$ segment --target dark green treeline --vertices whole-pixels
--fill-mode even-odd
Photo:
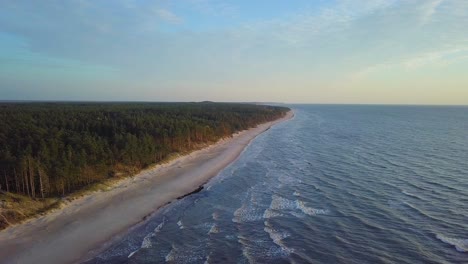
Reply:
[[[201,143],[212,142],[236,132],[283,116],[289,109],[282,107],[241,104],[208,103],[0,103],[0,186],[2,191],[19,193],[35,198],[51,197],[70,193],[92,183],[116,176],[123,172],[133,172],[162,160],[172,153],[194,149]]]

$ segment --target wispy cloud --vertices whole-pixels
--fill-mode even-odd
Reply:
[[[175,14],[171,11],[167,9],[159,8],[158,8],[154,10],[154,12],[157,16],[157,17],[166,22],[174,24],[181,24],[183,21],[183,19]]]
[[[423,53],[408,59],[402,62],[402,64],[406,69],[411,70],[418,69],[425,66],[431,65],[435,65],[439,67],[445,67],[452,63],[456,62],[458,60],[464,60],[468,54],[468,45],[464,47],[460,47],[444,50],[438,50],[430,52]]]
[[[317,38],[322,35],[328,35],[341,32],[347,29],[356,21],[372,14],[376,12],[380,12],[393,6],[396,1],[392,0],[370,0],[364,1],[342,0],[331,6],[326,6],[317,10],[305,9],[298,13],[266,21],[262,21],[247,25],[244,25],[244,29],[251,31],[255,30],[259,34],[266,34],[270,33],[276,40],[285,42],[294,45],[305,45],[312,42],[316,42]]]
[[[192,8],[206,15],[224,17],[234,17],[238,15],[239,11],[237,7],[233,4],[226,3],[226,1],[214,0],[187,0],[187,3],[192,6]]]
[[[453,64],[464,62],[468,62],[468,45],[464,46],[456,47],[448,47],[445,49],[439,49],[427,52],[423,52],[410,55],[410,56],[397,59],[391,59],[374,64],[355,71],[348,76],[348,80],[356,82],[362,81],[374,75],[383,74],[395,71],[403,71],[407,74],[411,74],[411,72],[422,70],[429,67],[432,68],[436,68],[441,71]]]
[[[422,4],[421,9],[422,10],[420,20],[420,25],[423,26],[431,22],[433,15],[436,13],[437,9],[445,0],[434,0],[430,1],[426,1],[428,2]]]

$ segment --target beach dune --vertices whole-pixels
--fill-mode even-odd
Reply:
[[[70,203],[64,208],[38,218],[30,220],[20,225],[10,227],[0,232],[0,263],[76,263],[90,258],[107,247],[111,241],[117,239],[133,226],[141,222],[149,215],[153,213],[159,208],[178,198],[195,190],[217,174],[239,156],[252,139],[275,124],[288,119],[294,115],[291,110],[285,117],[236,134],[231,138],[221,140],[217,143],[174,160],[167,164],[156,166],[152,169],[146,170],[133,177],[121,181],[110,190],[105,192],[98,192],[85,196]]]

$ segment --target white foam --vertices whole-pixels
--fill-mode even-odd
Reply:
[[[294,210],[299,210],[303,213],[311,216],[320,215],[324,215],[329,214],[329,210],[325,209],[317,209],[306,206],[305,202],[298,200],[290,200],[277,195],[273,195],[271,204],[269,209],[265,210],[264,218],[268,218],[272,217],[281,216],[282,214],[274,211],[280,211],[289,210],[292,215],[300,217]]]
[[[294,191],[293,195],[296,196],[301,196],[300,192],[296,191]]]
[[[216,221],[219,220],[220,216],[218,212],[213,212],[212,215],[212,219]]]
[[[293,211],[289,213],[292,213],[290,214],[296,217],[297,218],[301,219],[305,217],[306,215],[304,213],[300,212]]]
[[[412,193],[405,190],[401,190],[403,191],[401,192],[407,196],[412,197],[418,199],[422,199],[421,197],[417,195]]]
[[[325,215],[329,213],[330,212],[326,209],[317,209],[305,206],[305,202],[297,200],[296,202],[297,206],[297,208],[303,212],[304,213],[311,216],[320,215]]]
[[[242,245],[242,250],[243,256],[247,259],[248,263],[258,263],[258,261],[256,261],[255,256],[265,256],[266,254],[264,249],[266,245],[271,242],[257,237],[249,238],[239,234],[237,237],[237,241]]]
[[[249,263],[256,263],[255,259],[249,254],[247,247],[243,246],[242,248],[242,252],[243,256],[247,259]]]
[[[184,229],[185,228],[181,220],[180,219],[177,223],[177,224],[179,227],[179,229]]]
[[[209,234],[215,234],[219,233],[219,226],[218,228],[217,224],[213,224],[211,227],[211,228],[208,233]]]
[[[263,218],[268,219],[275,217],[279,217],[284,215],[268,208],[264,211]]]
[[[165,260],[167,262],[174,261],[175,259],[176,250],[174,246],[172,246],[172,248],[170,252],[166,255]]]
[[[130,258],[136,253],[141,249],[139,249],[134,251],[128,255],[128,258]]]
[[[262,209],[257,207],[250,203],[246,203],[248,204],[244,204],[234,212],[234,217],[232,220],[233,222],[240,223],[256,221],[262,220],[263,218],[263,213]]]
[[[254,205],[258,205],[261,204],[262,198],[262,194],[260,193],[260,189],[259,191],[255,191],[250,195],[250,199],[251,203],[256,204]]]
[[[140,248],[134,251],[128,255],[128,258],[130,258],[140,250],[142,249],[151,248],[152,246],[151,238],[155,236],[155,233],[152,232],[152,233],[147,234],[144,238],[140,247]]]
[[[187,247],[179,248],[173,245],[172,244],[172,248],[170,252],[166,255],[165,260],[166,262],[177,263],[199,263],[204,260],[206,261],[207,258],[204,253],[203,250],[199,250],[199,248],[189,247]]]
[[[281,183],[286,184],[290,184],[301,183],[302,181],[296,178],[292,177],[288,175],[282,175],[278,177],[278,179]]]
[[[272,260],[273,263],[275,259],[279,258],[283,258],[288,257],[291,253],[295,251],[288,249],[290,248],[284,248],[277,246],[272,246],[263,254],[267,256]]]
[[[152,232],[146,235],[143,240],[141,245],[140,248],[134,251],[128,255],[128,258],[130,258],[141,249],[147,248],[151,248],[152,246],[151,238],[155,237],[157,232],[158,233],[159,233],[165,223],[165,218],[154,230],[154,232]]]
[[[201,232],[205,232],[208,233],[211,228],[212,228],[213,224],[214,223],[208,222],[203,222],[203,223],[192,226],[195,228],[199,231]]]
[[[265,226],[264,231],[268,233],[270,237],[273,241],[276,244],[282,247],[284,247],[284,246],[282,242],[283,239],[289,237],[290,235],[290,234],[286,232],[282,232],[275,229],[271,227],[267,226]]]
[[[145,237],[142,242],[141,248],[151,248],[152,246],[151,238],[155,236],[155,234],[153,233],[151,233],[146,236]]]
[[[296,208],[296,202],[282,197],[277,195],[273,195],[272,197],[272,201],[270,207],[270,209],[275,210],[291,210]]]
[[[294,251],[288,248],[283,244],[282,239],[290,236],[290,234],[276,230],[270,226],[267,221],[264,221],[265,225],[267,225],[263,230],[269,234],[269,238],[260,238],[259,236],[253,237],[245,237],[242,235],[237,235],[238,241],[242,246],[242,253],[246,260],[241,261],[241,263],[247,262],[250,263],[260,263],[256,258],[261,257],[264,263],[268,263],[275,262],[276,259],[286,257],[290,255],[290,253]]]
[[[159,233],[162,228],[163,227],[165,223],[165,219],[164,218],[163,222],[160,223],[154,230],[155,233]]]
[[[443,242],[449,244],[453,246],[455,246],[456,250],[460,252],[468,252],[468,239],[464,239],[454,238],[447,237],[439,234],[437,234],[436,237]]]
[[[230,240],[235,240],[236,238],[236,236],[232,235],[227,235],[226,234],[225,239]]]

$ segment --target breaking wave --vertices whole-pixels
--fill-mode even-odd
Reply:
[[[452,246],[454,246],[457,251],[462,252],[468,252],[468,239],[451,238],[440,234],[437,234],[436,237],[441,241]]]

